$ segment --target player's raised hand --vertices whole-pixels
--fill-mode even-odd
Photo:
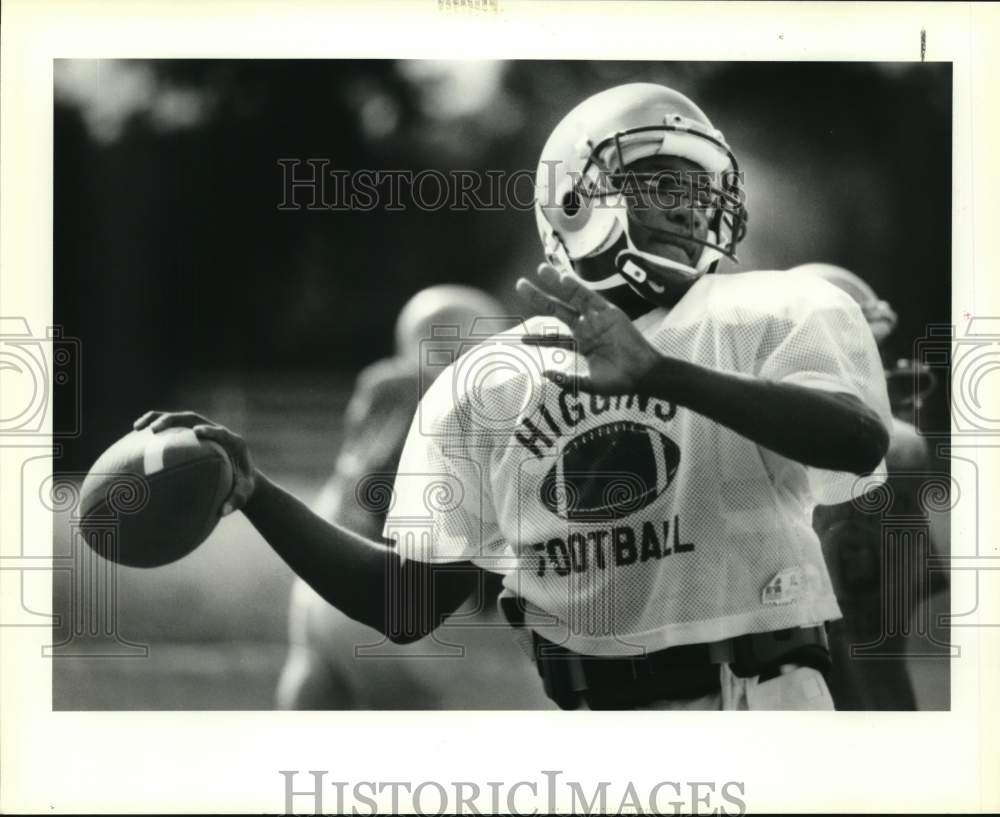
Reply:
[[[600,394],[625,394],[637,391],[640,382],[659,358],[659,354],[634,326],[626,314],[598,293],[585,287],[572,275],[561,273],[550,264],[542,263],[532,279],[522,278],[517,281],[516,290],[538,313],[553,315],[567,325],[572,333],[571,346],[565,336],[524,336],[523,342],[530,345],[573,348],[586,358],[590,374],[588,378],[547,370],[544,375],[558,384]]]
[[[227,452],[232,463],[234,474],[234,487],[222,510],[223,516],[245,506],[253,493],[256,484],[255,469],[247,444],[243,438],[229,429],[193,412],[172,412],[150,411],[138,418],[133,424],[133,429],[137,431],[148,427],[155,433],[173,427],[191,428],[199,438],[215,441]]]

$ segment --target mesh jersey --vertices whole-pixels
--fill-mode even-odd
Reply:
[[[629,654],[820,622],[841,617],[811,518],[815,504],[847,501],[883,479],[884,464],[869,478],[811,468],[775,454],[703,416],[667,402],[634,395],[608,398],[563,390],[540,374],[545,369],[584,372],[585,360],[568,351],[521,345],[520,334],[568,330],[553,318],[532,318],[514,330],[495,336],[459,358],[435,382],[418,407],[401,460],[384,535],[397,540],[406,559],[471,562],[504,574],[504,586],[527,601],[527,623],[548,639],[587,654]],[[855,301],[827,282],[786,272],[765,271],[703,276],[669,312],[657,308],[635,324],[659,351],[706,367],[858,396],[891,428],[892,420],[878,348]]]

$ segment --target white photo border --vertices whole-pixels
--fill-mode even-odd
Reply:
[[[754,812],[985,811],[1000,808],[1000,744],[996,729],[1000,666],[996,569],[953,584],[953,609],[978,611],[951,632],[962,656],[952,662],[951,711],[907,713],[764,713],[362,712],[52,712],[50,660],[41,656],[51,632],[44,628],[0,627],[0,811],[50,813],[281,812],[285,806],[282,770],[328,770],[338,780],[540,780],[545,769],[579,781],[609,780],[647,790],[660,781],[744,781],[746,807]],[[960,336],[968,326],[962,315],[1000,316],[998,218],[993,182],[1000,178],[1000,115],[1000,8],[986,4],[692,3],[499,0],[495,11],[466,9],[438,2],[161,2],[7,0],[2,30],[0,174],[0,314],[26,316],[33,327],[52,325],[53,59],[70,57],[217,58],[528,58],[535,59],[948,61],[954,65],[953,321]],[[951,518],[955,556],[976,554],[965,544],[978,525],[980,551],[1000,558],[988,497],[995,496],[997,434],[966,452],[980,470],[982,503],[957,505]],[[20,522],[6,502],[0,520],[4,557],[16,547]],[[0,447],[0,484],[10,486],[18,475]],[[980,396],[999,406],[996,376]]]

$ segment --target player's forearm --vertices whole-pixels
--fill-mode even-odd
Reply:
[[[256,529],[289,566],[326,600],[352,618],[393,637],[391,609],[403,601],[389,598],[390,588],[400,588],[400,583],[391,579],[400,569],[400,557],[390,548],[362,537],[326,521],[314,513],[302,502],[257,471],[255,491],[243,511]]]
[[[746,375],[724,373],[672,358],[662,357],[643,380],[642,391],[692,410],[733,430],[760,445],[790,459],[815,467],[867,475],[877,467],[888,447],[888,433],[875,413],[853,398],[796,385],[777,383]]]

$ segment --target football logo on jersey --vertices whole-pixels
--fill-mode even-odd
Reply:
[[[564,447],[558,459],[545,476],[540,487],[541,502],[550,512],[567,521],[600,521],[624,518],[648,506],[666,491],[676,474],[680,457],[679,447],[660,431],[639,423],[628,421],[618,421],[599,426],[573,438]]]

